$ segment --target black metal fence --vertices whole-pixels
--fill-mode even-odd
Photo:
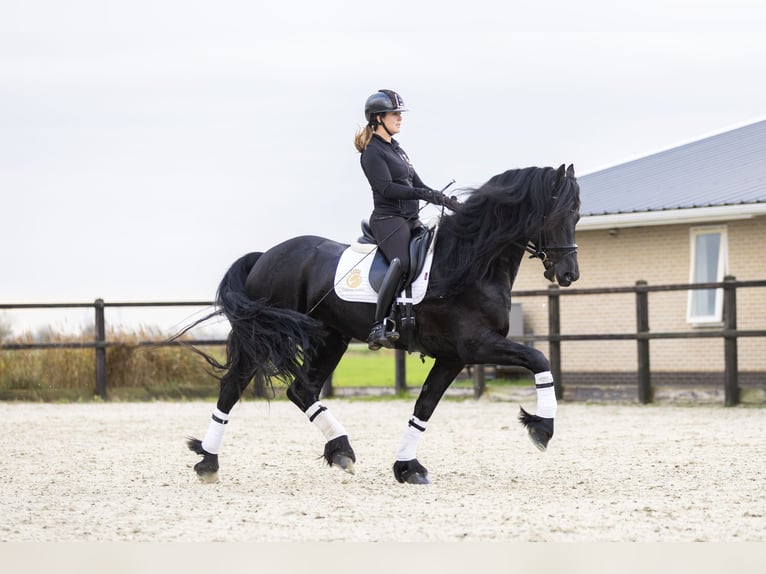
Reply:
[[[739,403],[738,364],[738,339],[745,337],[765,337],[766,330],[737,330],[737,290],[743,288],[766,287],[766,280],[752,281],[738,281],[729,275],[720,283],[675,284],[651,286],[642,280],[629,287],[574,289],[561,290],[555,284],[544,290],[514,291],[514,298],[547,296],[548,300],[548,335],[525,336],[524,341],[548,341],[550,359],[558,398],[563,398],[563,390],[566,380],[561,370],[561,344],[568,341],[636,340],[637,345],[637,370],[638,400],[644,404],[652,401],[649,344],[654,339],[703,338],[724,338],[724,376],[725,406],[733,406]],[[723,329],[700,331],[650,332],[648,292],[720,288],[724,290]],[[636,298],[636,331],[631,333],[605,334],[560,333],[560,298],[581,295],[602,295],[634,293]],[[97,395],[107,398],[106,349],[115,344],[106,340],[105,308],[154,307],[201,307],[213,305],[211,301],[107,303],[100,298],[91,303],[8,304],[0,304],[0,309],[38,309],[93,308],[95,323],[93,342],[1,344],[0,350],[21,350],[56,348],[71,348],[94,349],[96,373],[95,390]],[[396,352],[395,369],[396,391],[405,390],[404,351]],[[482,396],[485,383],[484,369],[480,366],[474,370],[474,396]],[[225,345],[224,339],[184,340],[184,344],[203,345]],[[168,346],[182,343],[154,341],[137,341],[138,346]]]

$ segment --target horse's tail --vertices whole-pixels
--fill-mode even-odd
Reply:
[[[231,323],[240,315],[242,309],[246,309],[252,302],[246,294],[246,281],[250,271],[262,254],[261,252],[253,252],[245,255],[236,260],[227,271],[219,284],[215,302],[218,309],[216,314],[224,314]]]
[[[222,371],[235,371],[237,376],[249,381],[255,374],[267,381],[276,378],[288,382],[305,373],[305,368],[318,350],[326,334],[321,322],[295,310],[273,306],[265,299],[251,299],[246,293],[246,281],[249,273],[262,253],[254,252],[243,256],[233,263],[224,276],[217,290],[216,301],[217,310],[199,321],[195,325],[222,313],[229,321],[231,328],[227,341],[227,358],[224,364],[198,349],[194,349],[215,368]]]
[[[314,356],[326,334],[321,322],[295,310],[273,306],[265,299],[251,299],[246,292],[245,285],[249,272],[262,253],[251,253],[240,258],[232,265],[220,283],[216,298],[217,307],[229,320],[231,328],[227,343],[227,362],[218,367],[227,371],[236,370],[240,376],[248,380],[257,374],[266,381],[276,378],[288,382],[305,373],[305,368]]]

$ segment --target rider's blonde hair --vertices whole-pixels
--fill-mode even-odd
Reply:
[[[371,125],[368,124],[363,128],[358,129],[355,135],[354,140],[354,145],[357,151],[360,152],[364,151],[369,144],[374,134],[374,130]]]

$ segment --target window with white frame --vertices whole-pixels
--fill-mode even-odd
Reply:
[[[689,283],[721,282],[727,273],[728,261],[727,233],[726,226],[713,226],[709,227],[694,227],[690,229],[690,250],[691,254],[690,277]],[[722,322],[723,296],[723,289],[698,289],[688,291],[687,321],[694,324],[717,323]]]

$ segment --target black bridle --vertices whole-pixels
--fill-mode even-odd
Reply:
[[[530,253],[530,259],[536,258],[541,260],[546,270],[555,265],[568,256],[578,252],[578,245],[574,243],[559,245],[545,245],[542,241],[542,236],[537,243],[528,240],[527,245],[516,242],[516,245],[523,248],[526,252]]]
[[[543,230],[545,223],[546,215],[544,215],[541,228],[539,232],[537,243],[529,239],[526,244],[515,242],[517,246],[521,247],[530,254],[530,259],[536,258],[541,260],[546,271],[548,271],[566,257],[578,253],[578,245],[575,243],[571,243],[559,245],[546,245],[543,239]],[[558,198],[558,195],[553,195],[551,199],[555,202]]]
[[[550,245],[545,245],[542,241],[542,232],[537,244],[529,240],[526,245],[516,243],[530,254],[530,259],[539,258],[544,266],[544,277],[550,281],[554,281],[555,270],[555,266],[567,256],[577,253],[577,244]]]

